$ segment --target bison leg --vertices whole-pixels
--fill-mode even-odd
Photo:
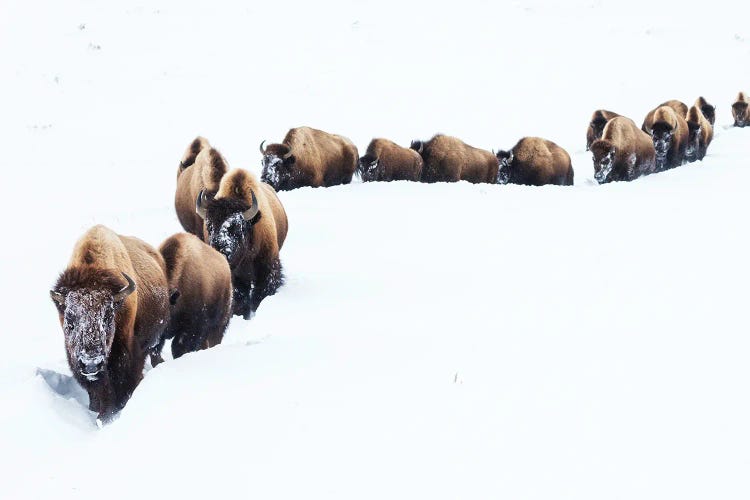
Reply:
[[[166,336],[162,335],[157,345],[152,348],[150,352],[150,358],[152,367],[156,367],[156,366],[164,361],[161,354],[163,347],[165,343],[165,337]]]
[[[235,279],[233,289],[233,314],[245,317],[247,320],[251,314],[251,290],[252,286]]]
[[[280,261],[277,256],[271,263],[259,262],[255,263],[255,273],[256,279],[250,303],[250,314],[244,317],[248,320],[256,310],[263,299],[270,295],[274,295],[277,290],[283,283],[283,275]]]

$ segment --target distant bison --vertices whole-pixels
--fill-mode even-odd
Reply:
[[[732,106],[732,113],[734,120],[734,127],[744,127],[750,124],[750,112],[748,109],[748,105],[750,101],[744,92],[740,92],[737,97],[736,102]]]
[[[694,105],[689,109],[686,119],[689,131],[688,144],[686,150],[686,159],[690,162],[703,159],[706,155],[707,149],[713,138],[713,128],[709,120],[705,117],[700,108]]]
[[[712,127],[715,123],[715,107],[707,102],[703,96],[697,98],[694,106],[699,108]]]
[[[527,137],[522,139],[509,151],[498,151],[497,156],[499,163],[498,183],[503,184],[509,183],[539,186],[548,184],[565,185],[573,185],[574,175],[570,157],[565,150],[553,142],[537,137]]]
[[[688,126],[685,117],[688,111],[686,106],[684,112],[679,113],[675,110],[683,107],[669,103],[679,103],[679,101],[669,101],[649,113],[643,123],[642,130],[652,136],[653,143],[656,151],[656,169],[660,171],[680,166],[686,161],[685,153],[687,148],[689,133]]]
[[[177,233],[163,242],[159,250],[165,262],[170,295],[171,317],[169,324],[162,337],[162,341],[156,352],[160,352],[165,339],[173,339],[171,346],[173,357],[178,358],[186,353],[212,347],[220,343],[232,314],[232,298],[233,292],[230,267],[225,257],[195,236],[188,233]]]
[[[220,179],[228,169],[226,162],[222,156],[216,149],[211,147],[205,138],[197,137],[190,145],[185,153],[178,169],[175,197],[175,207],[178,218],[185,231],[204,239],[203,219],[199,217],[195,210],[195,204],[198,193],[204,190],[212,197],[218,189]]]
[[[672,109],[678,116],[682,117],[686,116],[688,110],[688,106],[684,103],[678,100],[670,100],[661,104],[649,112],[644,120],[642,127],[642,130],[652,136],[652,132],[649,126],[654,120],[653,116],[659,108],[666,106]]]
[[[209,200],[201,192],[196,203],[196,210],[205,221],[209,244],[225,256],[232,273],[234,313],[248,319],[254,314],[261,301],[268,295],[273,295],[283,282],[282,266],[279,257],[279,252],[287,235],[288,223],[285,211],[273,188],[268,184],[259,182],[253,174],[241,169],[233,169],[222,178],[216,197]]]
[[[497,179],[498,167],[498,161],[494,154],[488,151],[473,147],[454,137],[438,134],[426,142],[416,140],[412,141],[411,148],[417,151],[422,156],[424,163],[422,177],[422,182],[432,183],[437,182],[455,182],[463,180],[473,183],[495,183]]]
[[[595,179],[600,184],[616,181],[631,181],[637,178],[654,172],[655,164],[655,151],[653,143],[649,135],[637,128],[636,124],[631,120],[621,116],[610,120],[605,127],[602,138],[592,143],[591,148],[594,163]]]
[[[592,115],[587,131],[586,138],[587,136],[586,151],[590,150],[590,147],[593,142],[601,137],[605,126],[608,121],[620,115],[614,112],[601,109],[595,111]]]
[[[260,146],[260,151],[263,156],[261,181],[269,184],[277,191],[294,189],[306,186],[316,187],[349,184],[357,167],[359,154],[356,147],[348,138],[307,127],[291,128],[281,144],[270,144],[264,148],[264,140]]]
[[[359,159],[358,174],[364,182],[402,180],[419,181],[422,175],[423,161],[419,153],[409,148],[405,148],[387,139],[377,138],[371,141],[364,156]]]
[[[164,260],[156,250],[137,238],[121,236],[100,224],[88,230],[77,242],[67,268],[59,277],[50,294],[57,308],[64,333],[68,363],[75,378],[88,393],[90,408],[104,421],[124,407],[142,377],[146,355],[153,350],[169,320],[169,302]]]

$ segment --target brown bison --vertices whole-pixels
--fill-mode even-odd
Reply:
[[[294,189],[306,186],[316,187],[349,184],[356,169],[359,156],[356,146],[347,138],[308,127],[290,128],[281,144],[270,144],[264,148],[264,140],[260,145],[260,151],[263,156],[261,181],[269,184],[277,191]]]
[[[422,182],[432,183],[437,182],[455,182],[463,180],[473,183],[493,183],[497,182],[498,162],[494,154],[488,151],[473,147],[454,137],[438,134],[428,141],[424,142],[418,140],[412,141],[411,148],[417,151],[421,156],[424,162],[422,177]]]
[[[364,182],[402,180],[419,181],[422,175],[423,161],[419,153],[409,148],[404,148],[389,140],[376,138],[371,141],[364,156],[359,159],[358,168],[358,174]]]
[[[649,135],[637,128],[636,124],[631,120],[621,116],[610,120],[605,127],[602,138],[592,143],[591,148],[594,163],[595,179],[600,184],[616,181],[631,181],[643,175],[647,175],[654,172],[655,164],[655,151],[653,143]]]
[[[283,282],[282,266],[279,257],[279,251],[287,235],[288,223],[285,211],[273,188],[269,185],[258,181],[254,175],[242,169],[233,169],[222,178],[217,195],[212,199],[206,198],[203,192],[197,197],[196,210],[204,220],[209,244],[225,256],[232,273],[234,313],[248,319],[254,314],[259,304],[266,296],[273,295]]]
[[[57,308],[64,333],[68,363],[75,378],[88,393],[90,409],[98,413],[100,419],[107,420],[115,413],[123,408],[141,379],[146,356],[157,344],[169,320],[169,299],[164,260],[156,250],[138,238],[121,236],[99,224],[87,231],[76,244],[67,268],[59,277],[50,294]]]
[[[215,194],[218,189],[220,179],[228,169],[226,162],[220,153],[209,145],[208,140],[198,136],[190,145],[183,156],[177,174],[177,185],[175,195],[175,207],[178,218],[182,226],[186,231],[203,239],[204,235],[203,221],[195,211],[195,202],[198,194],[205,189],[209,196]]]
[[[685,153],[687,148],[689,135],[688,125],[684,117],[687,113],[687,107],[683,113],[679,114],[674,110],[682,108],[668,104],[677,101],[668,101],[668,103],[657,108],[648,114],[642,126],[642,130],[652,136],[656,154],[656,165],[657,171],[661,171],[682,165],[686,160]]]
[[[614,112],[601,109],[595,111],[592,115],[587,131],[586,138],[587,138],[586,147],[586,151],[590,150],[591,144],[596,140],[601,138],[604,127],[609,120],[620,115]]]
[[[654,122],[653,116],[659,108],[666,106],[671,108],[679,117],[685,117],[688,111],[688,106],[684,103],[678,100],[670,100],[661,104],[649,112],[644,120],[642,127],[642,130],[652,136],[652,132],[649,125]]]
[[[697,98],[694,106],[700,109],[704,116],[712,126],[712,128],[715,123],[715,107],[707,102],[703,96]]]
[[[171,318],[156,352],[160,352],[165,339],[172,339],[171,350],[174,358],[178,358],[186,353],[212,347],[220,343],[232,314],[232,296],[233,292],[230,269],[226,259],[219,253],[194,235],[187,233],[177,233],[163,242],[159,250],[165,261],[167,280],[170,292]]]
[[[748,109],[748,104],[750,104],[750,99],[746,96],[744,92],[740,92],[737,97],[736,102],[732,106],[732,113],[734,120],[734,127],[744,127],[750,125],[750,112]]]
[[[689,131],[688,144],[686,148],[686,159],[690,162],[701,160],[705,157],[707,149],[713,138],[713,128],[710,122],[704,115],[699,107],[694,105],[690,109],[685,117],[687,122]]]
[[[498,151],[497,156],[499,163],[498,183],[503,184],[511,183],[538,186],[549,184],[564,185],[573,185],[574,175],[570,157],[565,150],[553,142],[537,137],[527,137],[522,139],[509,151]]]

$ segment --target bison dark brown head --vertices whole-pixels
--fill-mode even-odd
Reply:
[[[662,122],[658,122],[653,125],[651,134],[656,154],[656,159],[657,165],[661,166],[665,163],[667,155],[672,145],[674,130],[669,124]]]
[[[286,144],[271,144],[264,149],[264,140],[260,145],[260,151],[263,156],[262,161],[262,166],[261,181],[270,184],[275,190],[279,190],[284,180],[288,179],[291,175],[292,168],[296,161],[296,159],[291,150]]]
[[[732,105],[732,110],[735,121],[734,126],[739,127],[744,127],[750,124],[750,114],[748,111],[748,103],[744,102],[737,102]]]
[[[204,220],[209,244],[227,258],[229,265],[233,268],[241,261],[245,254],[244,250],[252,247],[253,241],[253,227],[261,218],[257,199],[254,192],[250,204],[241,199],[231,198],[221,198],[210,200],[206,197],[204,189],[198,196],[196,203],[196,211]]]
[[[700,107],[701,111],[708,122],[712,125],[715,123],[715,107],[711,105],[707,104],[704,105]]]
[[[365,155],[358,160],[357,172],[361,179],[366,182],[378,180],[378,171],[379,159],[368,155]]]
[[[700,144],[702,129],[700,125],[692,121],[688,122],[689,134],[688,144],[687,145],[685,154],[688,162],[692,162],[697,160],[700,147]]]
[[[424,149],[424,145],[423,141],[419,140],[412,140],[410,145],[410,149],[412,149],[416,151],[421,154],[423,153]]]
[[[115,315],[127,297],[136,290],[136,284],[125,272],[120,279],[115,273],[106,271],[86,271],[74,270],[63,273],[55,286],[50,292],[51,297],[57,307],[64,333],[66,349],[71,370],[77,373],[88,381],[95,381],[105,369],[116,331]]]
[[[591,151],[593,155],[593,163],[595,172],[594,179],[600,184],[611,182],[613,180],[612,175],[615,162],[616,149],[613,144],[605,140],[598,140],[591,144]]]
[[[509,182],[511,175],[511,165],[513,161],[513,151],[505,151],[501,150],[495,153],[499,163],[499,167],[496,182],[499,184],[506,184]]]

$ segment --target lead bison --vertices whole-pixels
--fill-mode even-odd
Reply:
[[[221,343],[224,333],[232,314],[232,293],[231,273],[227,260],[218,252],[194,235],[187,233],[178,233],[166,239],[158,249],[166,264],[166,275],[170,293],[171,318],[156,352],[160,352],[165,339],[172,339],[171,350],[174,358],[178,358],[186,353],[212,347]]]
[[[590,150],[590,147],[593,142],[601,137],[605,126],[608,121],[620,115],[611,111],[601,109],[595,111],[592,115],[587,131],[586,138],[587,136],[586,151]]]
[[[656,151],[656,165],[657,171],[661,171],[679,166],[685,163],[689,134],[688,124],[684,117],[687,115],[688,110],[686,106],[678,101],[669,101],[650,112],[645,119],[641,129],[652,136],[653,143]],[[678,112],[684,108],[684,111]]]
[[[631,120],[621,116],[610,120],[605,127],[602,138],[592,143],[591,148],[593,155],[595,178],[598,183],[602,184],[614,181],[631,181],[643,175],[647,175],[654,172],[655,166],[655,151],[653,143],[649,135],[637,128],[636,124]]]
[[[735,102],[732,106],[732,113],[734,120],[734,127],[744,127],[750,125],[750,111],[748,108],[750,101],[743,91],[739,93]]]
[[[565,150],[553,142],[537,137],[527,137],[522,139],[509,151],[498,151],[497,156],[499,162],[498,183],[503,184],[507,183],[540,186],[548,184],[565,185],[573,185],[574,175],[570,157]]]
[[[156,250],[137,238],[122,236],[99,224],[87,231],[77,242],[67,268],[59,277],[50,294],[58,310],[60,322],[64,333],[67,359],[74,377],[89,394],[89,408],[97,413],[100,419],[106,421],[123,408],[141,379],[146,355],[156,346],[169,319],[169,302],[164,260]]]
[[[473,147],[454,137],[438,134],[428,141],[424,142],[418,140],[412,141],[411,148],[420,153],[424,162],[422,177],[422,182],[432,183],[437,182],[455,182],[463,180],[473,183],[493,183],[497,182],[498,162],[494,154],[488,151]]]
[[[217,195],[212,199],[207,199],[204,192],[197,197],[196,210],[205,221],[209,244],[226,258],[232,272],[234,313],[248,319],[254,314],[260,303],[266,296],[273,295],[283,282],[283,276],[279,253],[287,234],[288,222],[285,211],[273,188],[269,185],[258,181],[254,175],[242,169],[233,169],[222,178]]]
[[[349,184],[357,167],[359,155],[356,146],[347,138],[308,127],[291,128],[281,144],[270,144],[264,148],[264,140],[260,145],[260,151],[263,156],[261,181],[270,185],[277,191],[294,189],[306,186],[316,187]]]
[[[690,109],[685,117],[687,122],[689,131],[688,144],[686,150],[686,159],[690,162],[703,159],[706,155],[707,149],[713,138],[713,128],[710,122],[704,115],[700,108],[694,105]]]
[[[228,169],[226,162],[218,150],[212,148],[206,139],[198,136],[188,147],[178,168],[175,196],[175,207],[178,218],[184,230],[203,239],[204,235],[203,219],[199,217],[195,210],[195,200],[201,191],[206,190],[209,197],[214,195],[218,189],[219,182]]]
[[[419,181],[422,175],[423,161],[419,153],[409,148],[405,148],[387,139],[377,138],[371,141],[364,156],[360,158],[357,171],[363,182],[376,181],[387,181],[400,180]]]

